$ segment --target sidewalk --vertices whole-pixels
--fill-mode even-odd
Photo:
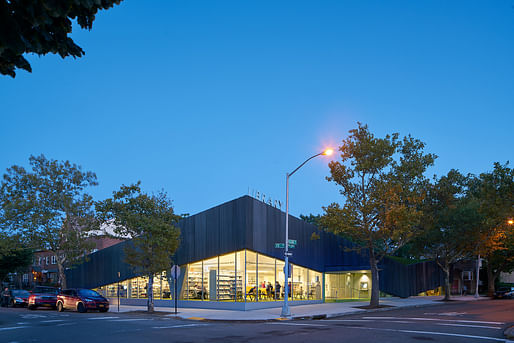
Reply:
[[[433,305],[442,304],[441,300],[443,296],[421,296],[419,297],[410,297],[405,299],[399,298],[381,298],[379,304],[393,306],[372,310],[367,310],[356,308],[358,306],[366,306],[370,302],[353,302],[331,303],[291,306],[290,309],[293,319],[305,319],[328,318],[342,315],[364,313],[372,311],[382,311],[391,309]],[[275,320],[280,318],[281,307],[260,309],[248,311],[222,310],[187,308],[178,308],[178,313],[175,318],[187,319],[204,320],[245,321],[254,321]],[[140,306],[120,305],[120,312],[146,311],[146,306]],[[489,299],[482,297],[477,299],[472,296],[452,297],[452,300],[463,301],[474,301],[484,299]],[[167,316],[175,317],[174,311],[174,307],[155,307],[155,311],[162,312],[171,312]],[[111,306],[110,313],[117,313],[117,307]]]

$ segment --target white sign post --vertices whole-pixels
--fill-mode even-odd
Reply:
[[[177,280],[180,275],[181,271],[179,266],[177,265],[173,265],[171,269],[171,277],[173,278],[174,282],[174,294],[175,312],[175,316],[177,313]]]

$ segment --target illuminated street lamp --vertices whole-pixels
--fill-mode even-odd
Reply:
[[[322,152],[312,156],[306,160],[290,173],[286,173],[286,208],[285,231],[285,236],[284,253],[285,263],[284,272],[285,276],[284,287],[284,302],[281,314],[281,317],[291,317],[291,315],[288,304],[289,288],[288,280],[290,272],[289,269],[289,256],[293,255],[288,250],[289,241],[288,232],[289,203],[289,177],[292,175],[309,161],[312,159],[321,155],[329,156],[333,154],[333,149],[329,148]]]

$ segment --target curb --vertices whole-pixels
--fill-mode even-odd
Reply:
[[[514,322],[509,322],[504,326],[504,330],[503,333],[505,337],[506,338],[510,340],[514,340]]]

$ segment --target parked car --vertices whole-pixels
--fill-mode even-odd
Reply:
[[[25,290],[18,289],[14,289],[10,291],[10,306],[15,307],[19,306],[24,307],[28,305],[28,299],[30,295],[30,292]]]
[[[28,299],[28,309],[33,310],[39,307],[49,307],[56,308],[57,296],[59,292],[58,288],[42,286],[36,286],[32,291]]]
[[[512,299],[514,295],[514,287],[500,287],[494,294],[494,298],[499,298],[497,299],[504,298],[510,298]]]
[[[98,293],[92,290],[86,289],[76,288],[78,289],[66,289],[61,292],[57,297],[57,310],[61,312],[65,310],[65,309],[76,310],[79,312],[85,312],[89,310],[98,310],[101,312],[107,312],[109,309],[109,304],[108,300]]]

